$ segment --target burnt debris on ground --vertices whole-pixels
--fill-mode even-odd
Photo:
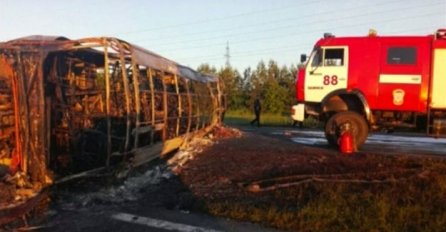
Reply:
[[[130,170],[125,167],[99,171],[94,174],[59,182],[53,185],[49,194],[51,202],[41,214],[30,217],[29,224],[49,227],[48,231],[53,231],[69,229],[62,225],[66,218],[76,216],[76,213],[88,211],[95,212],[126,207],[135,209],[147,207],[157,207],[188,211],[200,208],[200,203],[182,182],[178,175],[187,163],[194,160],[196,155],[201,154],[205,148],[217,143],[218,139],[225,137],[232,137],[240,132],[234,129],[228,129],[217,126],[212,132],[202,137],[196,137],[176,152],[167,157]],[[7,225],[3,228],[9,229],[24,226],[22,222],[11,225]],[[85,221],[78,224],[88,227],[91,222]]]
[[[409,230],[440,230],[446,226],[446,161],[440,157],[415,157],[402,154],[394,156],[359,153],[352,156],[344,156],[335,151],[305,146],[269,137],[244,132],[241,136],[220,139],[212,146],[208,147],[192,161],[184,165],[179,175],[182,181],[201,203],[204,210],[215,215],[250,221],[287,230],[313,231],[354,230],[404,231]]]
[[[220,80],[217,76],[200,73],[140,47],[116,38],[95,37],[73,40],[60,36],[30,36],[0,43],[0,183],[2,187],[0,194],[0,226],[16,219],[25,218],[34,207],[35,199],[55,183],[66,182],[76,178],[90,176],[116,167],[126,165],[137,167],[174,151],[192,138],[206,133],[221,121],[225,98]],[[116,190],[116,192],[101,192],[102,195],[121,195],[125,199],[129,197],[126,190]]]
[[[48,231],[64,230],[63,222],[77,215],[75,212],[93,211],[99,214],[104,211],[120,207],[135,210],[151,207],[158,207],[186,211],[198,211],[239,220],[252,222],[285,230],[314,231],[366,230],[391,231],[425,230],[440,231],[446,226],[446,163],[442,157],[415,157],[402,154],[397,156],[360,153],[350,156],[344,156],[335,151],[320,148],[308,147],[275,138],[267,137],[251,133],[243,133],[235,129],[224,127],[217,127],[205,137],[195,139],[170,157],[132,171],[123,179],[101,177],[79,180],[56,189],[54,203],[46,220],[48,225],[57,225]]]

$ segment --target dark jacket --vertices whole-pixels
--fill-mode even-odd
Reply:
[[[258,99],[256,99],[254,103],[254,111],[256,112],[260,112],[261,111],[261,107],[260,100]]]

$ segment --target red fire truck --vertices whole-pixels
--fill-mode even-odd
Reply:
[[[344,124],[348,123],[356,145],[358,148],[366,141],[369,131],[381,129],[392,130],[397,127],[425,128],[428,134],[435,136],[446,136],[446,29],[440,29],[434,35],[420,36],[378,36],[373,30],[367,36],[355,37],[336,37],[327,33],[316,43],[308,61],[306,55],[301,55],[301,62],[305,62],[298,70],[296,82],[296,96],[299,103],[292,108],[292,118],[297,121],[302,121],[308,116],[315,116],[325,122],[325,135],[330,145],[336,146]]]

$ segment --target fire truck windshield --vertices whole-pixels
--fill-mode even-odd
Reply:
[[[310,73],[314,73],[318,68],[320,66],[322,66],[322,62],[323,50],[320,48],[315,48],[312,52],[308,61],[308,62],[311,66],[311,70]]]
[[[323,51],[321,48],[315,48],[312,53],[310,58],[311,62],[311,66],[313,67],[317,67],[322,65],[322,61]]]

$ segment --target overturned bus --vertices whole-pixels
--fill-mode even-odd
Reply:
[[[62,37],[33,36],[0,43],[0,165],[10,176],[19,173],[23,181],[37,190],[50,184],[56,178],[123,163],[137,166],[176,149],[196,133],[206,132],[220,121],[223,110],[223,95],[220,80],[216,76],[202,74],[142,48],[115,38],[91,38],[72,40]]]

